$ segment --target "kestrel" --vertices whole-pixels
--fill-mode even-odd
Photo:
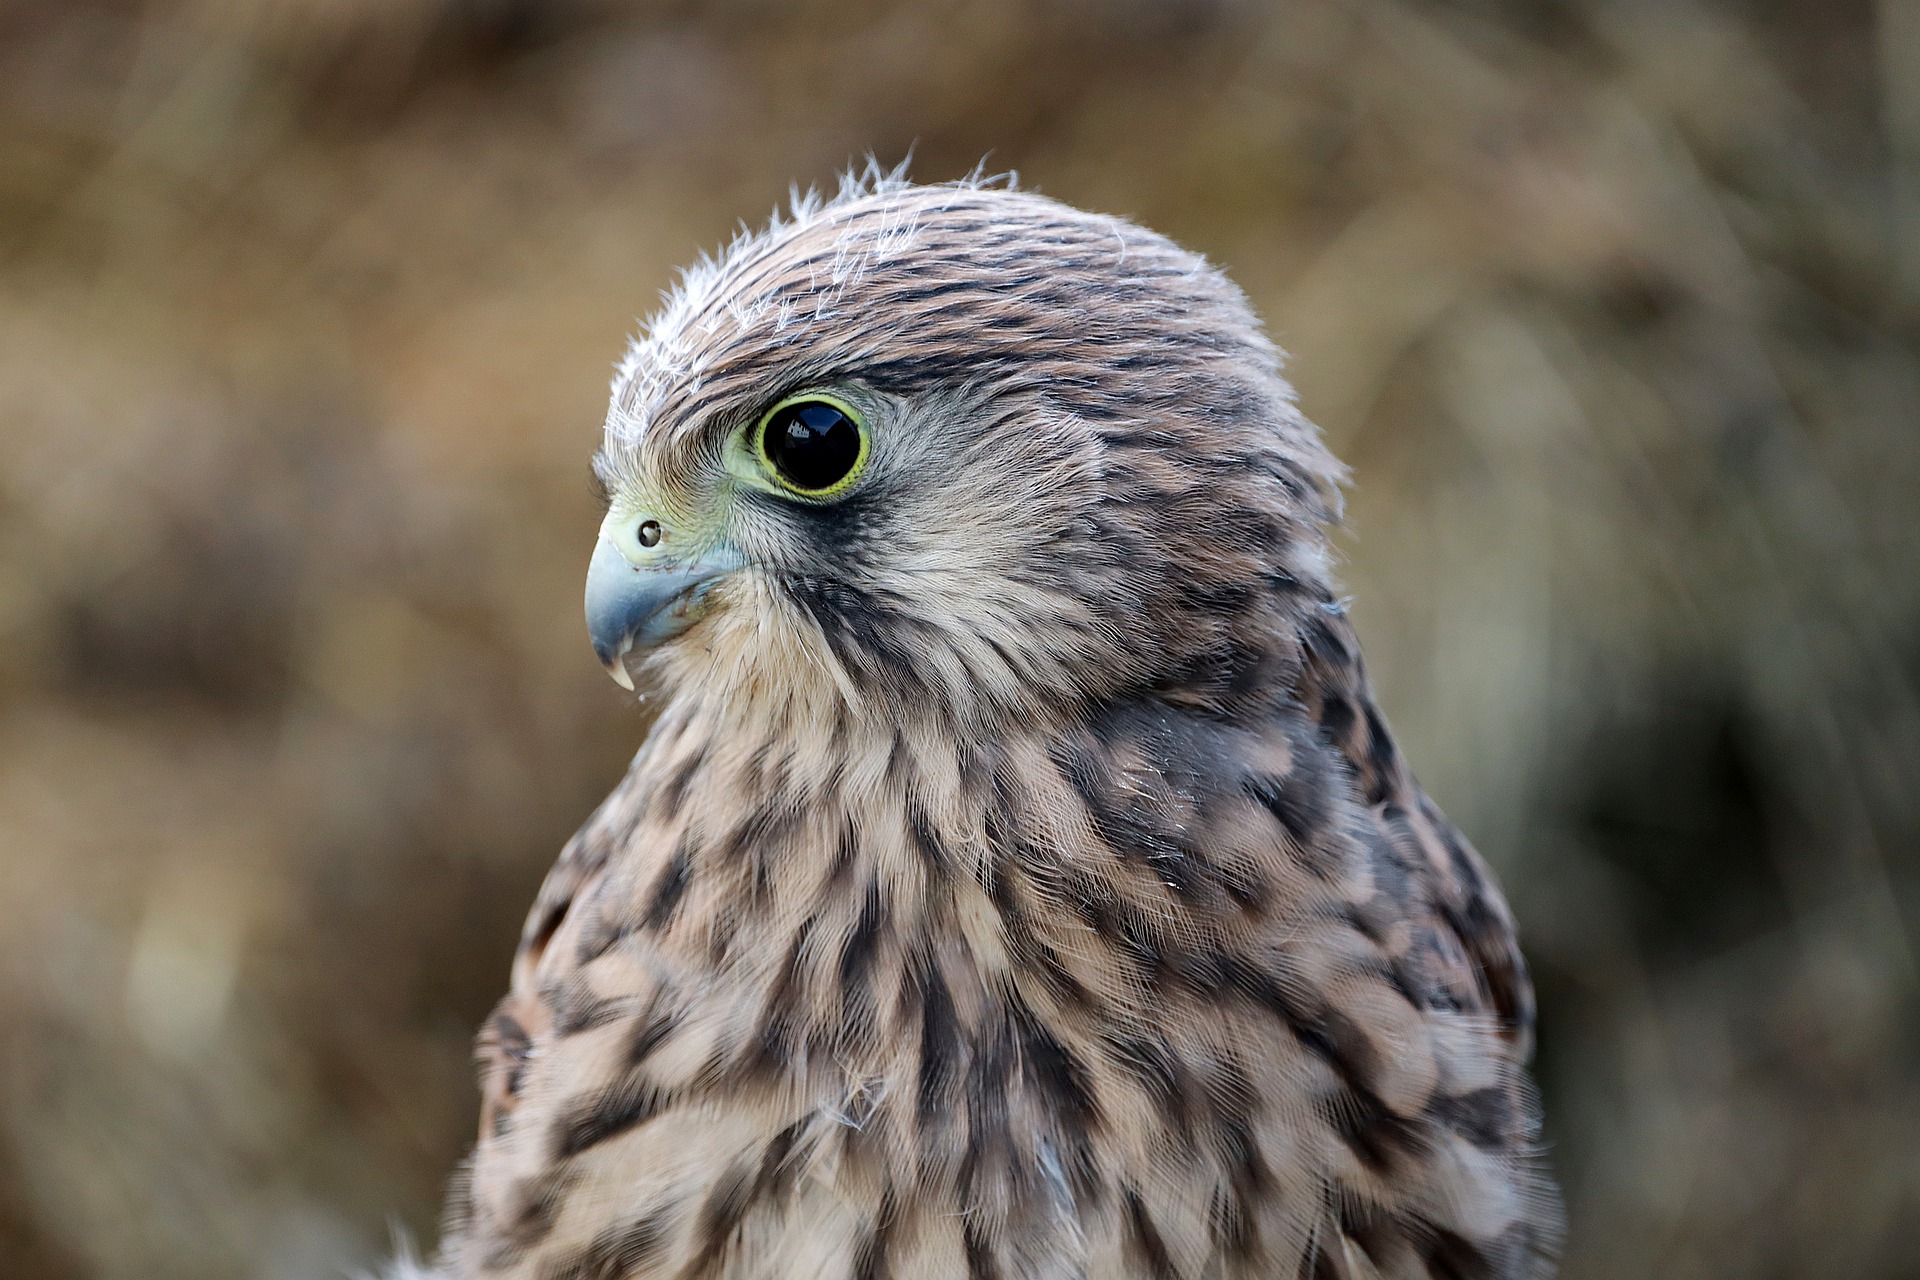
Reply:
[[[466,1280],[915,1280],[1260,1280],[1546,1276],[1559,1240],[1559,1204],[1537,1148],[1538,1106],[1526,1074],[1533,999],[1509,912],[1484,863],[1417,784],[1379,711],[1328,565],[1342,472],[1295,402],[1244,296],[1205,260],[1131,223],[989,183],[925,186],[874,173],[738,242],[688,274],[619,365],[596,469],[611,498],[586,581],[590,639],[617,680],[658,686],[659,716],[626,777],[563,851],[530,913],[506,996],[482,1033],[482,1132],[452,1194],[436,1276]]]

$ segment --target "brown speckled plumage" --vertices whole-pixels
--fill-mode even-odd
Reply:
[[[1038,1280],[1545,1276],[1558,1238],[1557,1202],[1536,1151],[1537,1107],[1525,1074],[1532,997],[1507,910],[1483,863],[1414,781],[1377,708],[1326,563],[1339,469],[1293,406],[1276,356],[1237,290],[1205,262],[1142,228],[1006,189],[913,186],[881,176],[743,242],[691,275],[621,368],[599,467],[617,503],[640,496],[686,529],[723,529],[747,565],[718,584],[707,617],[648,658],[664,705],[629,774],[563,852],[530,916],[508,994],[482,1036],[483,1131],[452,1197],[439,1275],[555,1280],[637,1277]],[[854,387],[872,416],[872,460],[857,486],[831,504],[789,503],[727,481],[721,443],[783,394]]]

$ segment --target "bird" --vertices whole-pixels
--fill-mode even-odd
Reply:
[[[658,707],[629,772],[562,850],[527,919],[505,996],[479,1035],[480,1136],[449,1190],[439,1253],[405,1275],[542,1280],[1200,1280],[1549,1276],[1563,1230],[1528,1071],[1535,1006],[1512,915],[1484,860],[1421,789],[1379,709],[1331,562],[1347,474],[1304,416],[1249,302],[1216,266],[1157,233],[981,175],[936,185],[872,164],[689,267],[618,363],[595,472],[607,500],[584,593],[590,641],[613,678]]]

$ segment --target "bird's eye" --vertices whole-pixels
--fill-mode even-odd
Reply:
[[[842,490],[855,479],[867,459],[868,439],[865,427],[851,407],[814,393],[779,403],[763,418],[759,433],[760,447],[767,464],[787,486],[808,497],[827,497]]]

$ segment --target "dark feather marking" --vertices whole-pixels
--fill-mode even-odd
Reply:
[[[742,1073],[767,1078],[777,1078],[790,1071],[794,1064],[795,1046],[794,1029],[784,1017],[775,1016],[769,1018],[753,1041],[752,1047],[740,1060],[738,1065]]]
[[[965,1094],[968,1120],[965,1148],[958,1173],[958,1187],[961,1203],[971,1203],[976,1196],[975,1183],[983,1175],[1005,1174],[1024,1164],[1017,1155],[1011,1127],[1010,1092],[1017,1070],[1010,1022],[1005,1016],[989,1021],[966,1062]]]
[[[532,1050],[531,1038],[517,1019],[504,1012],[497,1012],[493,1018],[493,1037],[509,1065],[503,1083],[505,1093],[511,1098],[518,1095]]]
[[[1234,1256],[1251,1257],[1259,1237],[1258,1220],[1251,1207],[1263,1203],[1273,1193],[1271,1181],[1252,1131],[1244,1118],[1231,1112],[1218,1116],[1216,1136],[1231,1184],[1230,1190],[1222,1189],[1221,1217],[1215,1227],[1216,1237]]]
[[[910,396],[936,386],[950,386],[977,380],[984,368],[990,367],[995,362],[983,353],[940,350],[922,342],[911,356],[867,362],[861,369],[862,378],[878,390],[900,396]]]
[[[1350,1088],[1330,1099],[1326,1107],[1327,1118],[1337,1134],[1367,1167],[1377,1172],[1387,1172],[1396,1152],[1415,1148],[1417,1135],[1414,1126],[1394,1115],[1371,1093],[1360,1089]]]
[[[551,1012],[555,1038],[561,1038],[600,1027],[612,1021],[620,1012],[619,1001],[599,995],[577,972],[565,982],[550,983],[540,991],[541,998]]]
[[[1368,733],[1366,760],[1370,767],[1370,785],[1366,798],[1369,804],[1378,804],[1390,795],[1399,781],[1400,768],[1398,754],[1391,734],[1376,706],[1369,698],[1362,704]]]
[[[1524,1042],[1534,1027],[1534,1001],[1524,959],[1514,947],[1510,926],[1498,911],[1499,894],[1488,882],[1476,858],[1450,820],[1423,793],[1418,795],[1419,815],[1444,850],[1459,890],[1443,898],[1440,905],[1443,918],[1472,954],[1476,962],[1478,979],[1511,1034]]]
[[[859,844],[853,818],[849,815],[843,823],[828,869],[821,896],[823,901],[838,897],[847,887],[859,850]]]
[[[975,291],[978,287],[974,281],[962,279],[923,284],[897,290],[890,295],[890,300],[897,304],[911,304],[934,300],[956,293]]]
[[[804,919],[795,931],[787,947],[786,954],[780,969],[767,991],[764,1007],[770,1018],[776,1018],[792,1007],[801,982],[803,964],[809,952],[812,936],[818,926],[819,914],[813,914]]]
[[[799,810],[785,798],[774,796],[755,804],[745,818],[729,834],[718,855],[724,861],[751,860],[754,893],[763,898],[771,889],[771,857],[785,837],[800,820]]]
[[[676,847],[667,865],[655,883],[643,916],[645,926],[656,930],[664,926],[672,917],[687,887],[691,871],[690,858],[684,836]]]
[[[1123,1192],[1133,1247],[1154,1280],[1175,1280],[1177,1274],[1164,1241],[1136,1190],[1130,1187]]]
[[[1370,904],[1366,902],[1329,904],[1313,914],[1333,917],[1378,946],[1385,940],[1385,927],[1391,926],[1392,916],[1383,918],[1376,913],[1367,909]]]
[[[1360,831],[1368,856],[1377,896],[1385,902],[1393,919],[1403,919],[1413,914],[1416,901],[1416,885],[1413,865],[1400,843],[1393,839],[1391,833],[1382,829],[1382,822],[1378,820],[1365,825]],[[1376,819],[1383,811],[1376,811]]]
[[[1345,741],[1355,726],[1355,713],[1351,702],[1342,694],[1336,691],[1328,691],[1324,696],[1319,718],[1330,739],[1337,744]]]
[[[1052,749],[1054,762],[1081,799],[1101,840],[1119,856],[1144,862],[1158,881],[1183,898],[1201,898],[1211,880],[1210,869],[1188,849],[1177,824],[1164,813],[1155,813],[1152,801],[1120,786],[1094,751],[1069,739],[1056,742]],[[1185,769],[1175,764],[1164,733],[1157,733],[1152,725],[1123,723],[1097,725],[1096,735],[1124,735],[1149,752],[1167,759],[1153,761],[1172,784],[1194,789]]]
[[[1310,776],[1301,776],[1302,772],[1297,761],[1295,770],[1285,778],[1261,778],[1248,782],[1250,793],[1271,812],[1301,850],[1309,849],[1318,838],[1329,816],[1327,797],[1322,789],[1313,785],[1316,780]]]
[[[868,1225],[855,1253],[852,1272],[853,1280],[888,1280],[891,1274],[889,1253],[897,1222],[897,1211],[894,1190],[890,1184],[883,1192],[878,1210]]]
[[[1349,1090],[1372,1101],[1371,1077],[1377,1067],[1364,1032],[1337,1011],[1322,1002],[1310,1002],[1298,992],[1299,983],[1263,971],[1238,957],[1225,953],[1213,959],[1213,985],[1221,992],[1237,992],[1278,1016],[1304,1046],[1332,1067]]]
[[[1024,921],[1024,913],[1013,883],[1013,875],[1017,868],[1010,862],[1010,849],[1003,817],[990,807],[985,814],[983,823],[989,855],[980,866],[978,883],[994,907],[1003,931],[1011,944],[1017,945],[1025,940],[1027,933]]]
[[[664,1206],[637,1220],[603,1231],[587,1245],[542,1267],[539,1280],[625,1280],[653,1259],[666,1239],[674,1210]]]
[[[1497,1274],[1490,1259],[1479,1247],[1453,1231],[1423,1223],[1421,1253],[1434,1280],[1490,1280]]]
[[[1000,1280],[1001,1272],[997,1261],[976,1218],[967,1218],[962,1227],[963,1246],[966,1258],[968,1280]]]
[[[961,1051],[960,1033],[951,994],[935,960],[931,955],[923,953],[915,960],[909,981],[919,992],[921,1031],[918,1107],[921,1118],[925,1120],[942,1111],[947,1105],[958,1076],[956,1067]]]
[[[486,1269],[500,1269],[518,1262],[528,1250],[545,1238],[557,1221],[563,1197],[569,1192],[577,1179],[575,1170],[550,1169],[537,1176],[518,1180],[513,1189],[513,1197],[518,1207],[505,1215],[499,1229],[500,1239],[488,1252],[482,1263]]]
[[[598,959],[630,935],[630,925],[622,918],[606,912],[600,908],[598,900],[606,885],[603,880],[596,888],[594,899],[589,902],[582,917],[583,921],[576,947],[576,965],[583,967]]]
[[[1416,1126],[1392,1113],[1378,1098],[1372,1084],[1382,1069],[1373,1040],[1336,1006],[1320,1009],[1318,1016],[1332,1050],[1328,1060],[1348,1087],[1348,1095],[1333,1099],[1331,1119],[1338,1133],[1369,1167],[1385,1168],[1395,1152],[1413,1149],[1418,1137]]]
[[[1284,598],[1291,598],[1304,593],[1307,589],[1298,576],[1286,569],[1269,569],[1264,575],[1263,580],[1272,592]]]
[[[1176,980],[1203,989],[1211,982],[1207,969],[1213,961],[1184,947],[1167,929],[1167,921],[1157,908],[1113,896],[1088,877],[1062,873],[1062,893],[1085,922],[1137,968],[1139,981],[1154,990]]]
[[[1353,658],[1351,649],[1336,627],[1324,616],[1315,614],[1304,623],[1302,639],[1309,653],[1317,659],[1336,669],[1343,669],[1351,665]]]
[[[633,1074],[612,1086],[598,1090],[570,1108],[555,1125],[554,1148],[556,1159],[568,1159],[602,1142],[615,1138],[651,1120],[672,1100],[671,1092]]]
[[[616,788],[562,852],[560,861],[576,867],[584,874],[590,874],[603,867],[620,842],[630,834],[639,817],[638,807],[625,802],[635,782],[631,772]]]
[[[1457,1003],[1427,971],[1421,957],[1410,947],[1406,954],[1393,956],[1388,963],[1387,974],[1394,989],[1416,1009],[1429,1010],[1457,1011]]]
[[[571,907],[573,899],[571,894],[553,902],[537,904],[535,912],[529,919],[523,934],[521,949],[529,958],[530,963],[537,965],[545,950]]]
[[[908,774],[911,757],[902,732],[896,728],[892,734],[886,767],[886,778],[892,782],[903,782]]]
[[[952,873],[952,860],[949,853],[929,817],[919,803],[910,799],[906,807],[909,834],[917,852],[936,876],[946,876]]]
[[[1214,866],[1215,877],[1235,905],[1243,911],[1257,915],[1267,906],[1270,888],[1257,867],[1250,862],[1224,860]]]
[[[1101,1109],[1085,1064],[1053,1034],[1023,1003],[1015,1001],[1007,1011],[1021,1055],[1021,1062],[1029,1086],[1050,1105],[1052,1113],[1064,1121],[1070,1132],[1091,1135],[1101,1124]]]
[[[1437,810],[1429,815],[1430,823],[1446,852],[1452,873],[1462,887],[1464,895],[1474,902],[1483,902],[1487,895],[1487,888],[1475,859],[1468,851],[1457,830]]]
[[[647,1016],[639,1021],[628,1047],[626,1060],[629,1067],[636,1067],[642,1063],[664,1043],[678,1027],[681,1019],[677,1012],[656,1008],[649,1009]]]
[[[911,697],[922,685],[915,643],[936,628],[911,612],[845,581],[817,576],[785,580],[787,593],[812,617],[837,659],[900,698]],[[828,512],[843,525],[858,513],[851,501],[824,508],[802,508],[814,519],[825,519]]]
[[[665,779],[654,793],[662,818],[670,819],[677,814],[689,784],[706,760],[707,745],[703,743],[691,751]]]
[[[1022,664],[1017,662],[1001,641],[989,634],[982,637],[996,657],[1004,670],[1010,673],[1019,674],[1023,669]]]
[[[1396,1248],[1407,1239],[1411,1224],[1399,1215],[1380,1205],[1350,1197],[1342,1197],[1333,1204],[1333,1211],[1340,1231],[1370,1259],[1377,1258]]]
[[[1164,1037],[1130,1036],[1109,1032],[1102,1038],[1108,1057],[1140,1083],[1154,1103],[1172,1124],[1183,1145],[1191,1146],[1193,1135],[1192,1097],[1183,1076],[1185,1071]]]
[[[1243,1199],[1230,1189],[1216,1184],[1210,1193],[1207,1218],[1209,1237],[1214,1246],[1227,1257],[1236,1260],[1245,1260],[1250,1254],[1256,1237]]]
[[[1091,751],[1072,738],[1062,738],[1053,744],[1050,751],[1054,764],[1084,803],[1090,806],[1108,790],[1103,767]]]
[[[1172,966],[1158,939],[1152,935],[1147,919],[1117,899],[1093,877],[1063,869],[1059,876],[1058,900],[1075,912],[1085,924],[1137,967],[1141,982],[1156,986],[1163,982]]]
[[[1328,861],[1338,855],[1338,849],[1329,847],[1324,837],[1333,817],[1331,799],[1338,785],[1326,748],[1303,732],[1288,733],[1292,754],[1292,767],[1284,777],[1258,776],[1248,778],[1244,784],[1247,793],[1268,809],[1291,838],[1292,851],[1310,873],[1325,879],[1333,870]]]
[[[1030,963],[1050,996],[1063,1005],[1087,1012],[1096,1008],[1096,998],[1068,969],[1057,951],[1049,945],[1028,937],[1015,942],[1013,948],[1016,955]]]
[[[1010,952],[1038,976],[1051,996],[1061,1004],[1083,1010],[1094,1008],[1095,997],[1067,968],[1057,951],[1035,935],[1028,921],[1028,912],[1015,881],[1021,867],[1031,868],[1039,860],[1028,846],[1009,835],[1004,814],[1009,805],[1005,781],[996,774],[993,783],[995,805],[988,808],[985,822],[987,843],[993,855],[986,862],[983,886],[998,915]]]
[[[804,1116],[781,1130],[769,1140],[762,1154],[760,1171],[756,1178],[755,1195],[784,1200],[792,1194],[798,1169],[791,1157],[800,1136],[811,1120],[812,1116]]]
[[[743,1164],[736,1164],[715,1185],[702,1204],[694,1230],[701,1242],[700,1249],[681,1274],[689,1279],[716,1274],[734,1240],[741,1223],[754,1201],[757,1184],[756,1171]]]
[[[885,909],[877,879],[870,879],[863,896],[861,910],[842,952],[840,967],[840,980],[843,993],[853,993],[856,988],[863,988],[874,964],[885,918]]]
[[[1432,1114],[1443,1124],[1483,1149],[1497,1150],[1505,1145],[1513,1129],[1512,1098],[1506,1088],[1491,1086],[1463,1094],[1437,1097],[1431,1107]]]
[[[762,1007],[764,1022],[752,1048],[735,1063],[737,1070],[747,1073],[776,1073],[787,1065],[791,1055],[796,994],[801,988],[803,964],[810,951],[812,936],[820,920],[816,913],[803,920],[788,945],[782,965],[766,992]]]

